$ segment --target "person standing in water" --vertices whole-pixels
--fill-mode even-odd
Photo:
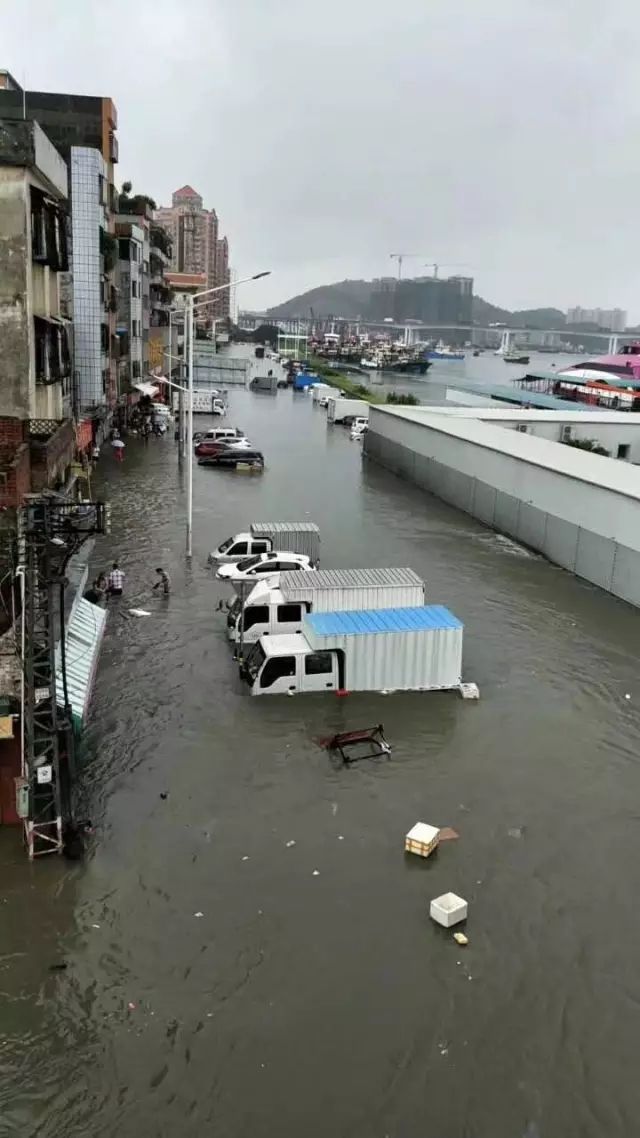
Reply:
[[[114,561],[112,569],[108,577],[108,595],[113,596],[122,596],[123,592],[125,574],[119,568],[119,563]]]
[[[161,587],[164,595],[168,596],[170,592],[170,584],[171,584],[169,576],[163,568],[157,568],[156,571],[158,578],[153,587],[153,591]]]

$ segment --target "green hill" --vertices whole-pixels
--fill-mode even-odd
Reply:
[[[373,289],[373,282],[361,280],[346,280],[312,289],[268,310],[266,315],[273,319],[320,317],[343,317],[347,319],[367,318]],[[553,308],[511,311],[494,305],[480,297],[473,296],[473,322],[480,325],[499,323],[514,327],[528,327],[534,329],[550,329],[564,327],[565,315],[560,310]]]

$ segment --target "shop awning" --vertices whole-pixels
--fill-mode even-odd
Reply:
[[[132,386],[143,395],[151,397],[159,393],[159,388],[150,383],[140,382],[138,383],[133,383]]]
[[[106,619],[106,610],[83,598],[79,598],[74,606],[66,631],[66,666],[68,694],[75,726],[83,727],[91,696],[103,632]],[[60,645],[56,650],[56,685],[58,705],[64,707],[64,691],[60,655]]]

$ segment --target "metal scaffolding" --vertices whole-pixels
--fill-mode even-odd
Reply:
[[[24,571],[24,649],[22,663],[24,679],[24,776],[27,782],[28,808],[25,824],[27,850],[30,858],[62,851],[64,824],[71,820],[70,790],[73,765],[73,735],[71,711],[66,689],[64,618],[63,596],[67,563],[89,537],[109,531],[109,507],[99,503],[72,503],[45,496],[29,500],[20,512],[20,553]],[[56,646],[59,642],[63,687],[63,707],[59,706],[56,678]]]

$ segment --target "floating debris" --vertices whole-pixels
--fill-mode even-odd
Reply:
[[[204,914],[203,913],[202,911],[197,911],[193,914],[195,918],[202,918]]]
[[[463,933],[459,931],[453,934],[453,938],[458,945],[465,946],[469,944],[468,937]]]
[[[290,840],[285,843],[286,847],[286,848],[290,848],[296,845],[296,841],[292,839],[293,840]]]
[[[432,900],[430,904],[430,915],[433,920],[444,927],[448,928],[466,919],[468,910],[468,904],[464,899],[453,893],[449,892]]]
[[[327,750],[338,752],[345,764],[363,759],[378,757],[382,755],[390,755],[391,748],[384,736],[384,729],[382,723],[370,728],[338,733],[323,742]],[[357,749],[364,747],[364,751]]]
[[[312,873],[313,876],[319,876],[319,871],[316,869],[314,869]]]
[[[136,608],[128,609],[130,615],[137,617],[147,617],[152,615],[151,611]]]
[[[446,841],[455,840],[459,839],[459,834],[456,830],[451,827],[447,826],[440,829],[439,834],[439,842]]]
[[[405,836],[405,852],[412,853],[424,858],[428,858],[438,844],[440,831],[437,827],[421,822],[417,822]]]

